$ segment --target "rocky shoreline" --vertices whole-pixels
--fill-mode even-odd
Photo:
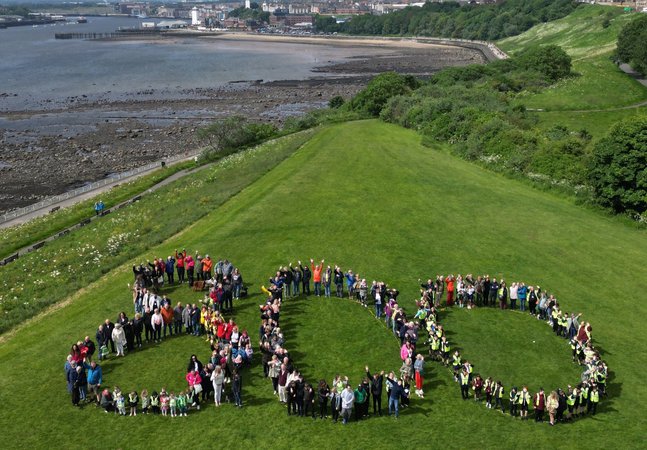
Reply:
[[[485,62],[482,54],[471,49],[430,46],[426,48],[399,48],[382,54],[351,58],[315,69],[311,79],[267,82],[260,80],[235,82],[209,89],[186,89],[170,94],[151,90],[134,93],[131,99],[94,99],[81,96],[46,102],[36,110],[7,110],[3,112],[0,133],[0,212],[21,207],[107,176],[171,156],[191,152],[200,146],[196,133],[197,129],[215,119],[235,114],[279,125],[288,117],[326,106],[331,98],[338,95],[348,99],[364,87],[375,73],[392,70],[425,78],[443,67]],[[14,94],[0,92],[7,97]]]

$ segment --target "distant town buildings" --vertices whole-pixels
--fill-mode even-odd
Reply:
[[[349,20],[354,16],[368,14],[378,15],[386,14],[412,6],[423,6],[425,1],[413,0],[371,0],[355,1],[351,0],[307,1],[293,2],[289,1],[253,0],[242,0],[228,3],[211,1],[197,2],[182,0],[180,2],[161,5],[147,2],[138,2],[118,3],[115,7],[116,12],[133,16],[188,20],[193,28],[223,28],[237,30],[264,28],[288,29],[293,28],[309,28],[313,26],[314,16],[318,15],[335,17],[338,22]],[[603,2],[609,4],[626,6],[629,4],[638,11],[647,10],[647,0],[633,0],[629,3],[619,2]],[[494,3],[498,0],[458,0],[462,3],[481,4]],[[603,3],[596,0],[577,0],[582,2]],[[253,14],[248,14],[244,11],[258,11]]]

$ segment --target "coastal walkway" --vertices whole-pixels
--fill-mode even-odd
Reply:
[[[140,193],[108,209],[104,210],[101,215],[92,215],[78,223],[59,231],[48,237],[38,242],[25,247],[19,250],[12,255],[0,261],[0,266],[6,265],[18,259],[22,256],[33,251],[43,247],[46,243],[68,234],[74,230],[86,226],[95,220],[99,220],[104,216],[111,212],[135,203],[141,199],[143,195],[151,193],[187,175],[201,171],[213,165],[213,163],[209,163],[201,166],[181,170]],[[60,207],[71,206],[87,198],[90,198],[108,190],[115,185],[107,185],[92,191],[89,191],[85,194],[70,198],[57,204]],[[51,207],[46,207],[21,216],[11,221],[16,225],[26,222],[30,220],[50,213]],[[194,158],[194,155],[177,161],[177,163]],[[10,222],[6,222],[0,225],[0,228],[6,228]],[[132,178],[144,175],[146,173],[142,173]]]

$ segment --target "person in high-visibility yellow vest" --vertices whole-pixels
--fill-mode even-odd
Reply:
[[[505,411],[502,403],[504,394],[504,388],[500,380],[498,381],[497,381],[495,386],[493,396],[494,394],[495,404],[494,408],[496,409],[500,409],[503,414]]]
[[[523,386],[522,390],[518,395],[518,403],[520,407],[520,418],[523,420],[527,420],[529,406],[531,403],[531,397],[529,392],[527,386]]]
[[[509,394],[509,400],[510,416],[515,417],[517,413],[519,394],[517,390],[516,386],[511,389],[511,390]]]
[[[443,363],[446,368],[449,364],[449,357],[450,355],[451,347],[445,336],[442,336],[440,343],[440,350]]]
[[[462,364],[460,353],[456,350],[452,356],[452,364],[454,376],[454,380],[458,382],[458,380]]]
[[[460,383],[461,395],[464,401],[465,400],[469,399],[470,376],[466,369],[462,369],[464,370],[460,373]]]
[[[597,410],[597,406],[599,402],[599,393],[597,385],[594,385],[591,389],[589,393],[588,413],[595,415]]]
[[[581,386],[580,391],[580,402],[579,415],[584,414],[588,404],[589,390],[588,384],[585,383]]]
[[[572,419],[574,414],[575,406],[576,402],[578,399],[579,395],[577,389],[578,388],[573,388],[569,386],[567,394],[567,400],[566,400],[568,411],[568,415],[567,419]]]

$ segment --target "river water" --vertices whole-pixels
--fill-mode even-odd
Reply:
[[[232,81],[302,79],[312,76],[312,68],[366,53],[367,48],[224,40],[205,38],[187,38],[152,40],[109,41],[55,40],[53,34],[64,32],[113,32],[120,27],[138,27],[143,20],[131,18],[88,18],[88,24],[64,23],[34,27],[16,27],[0,30],[0,112],[53,109],[69,102],[69,97],[80,96],[89,101],[137,100],[142,95],[151,100],[151,95],[167,98],[183,98],[185,89],[217,87]]]

